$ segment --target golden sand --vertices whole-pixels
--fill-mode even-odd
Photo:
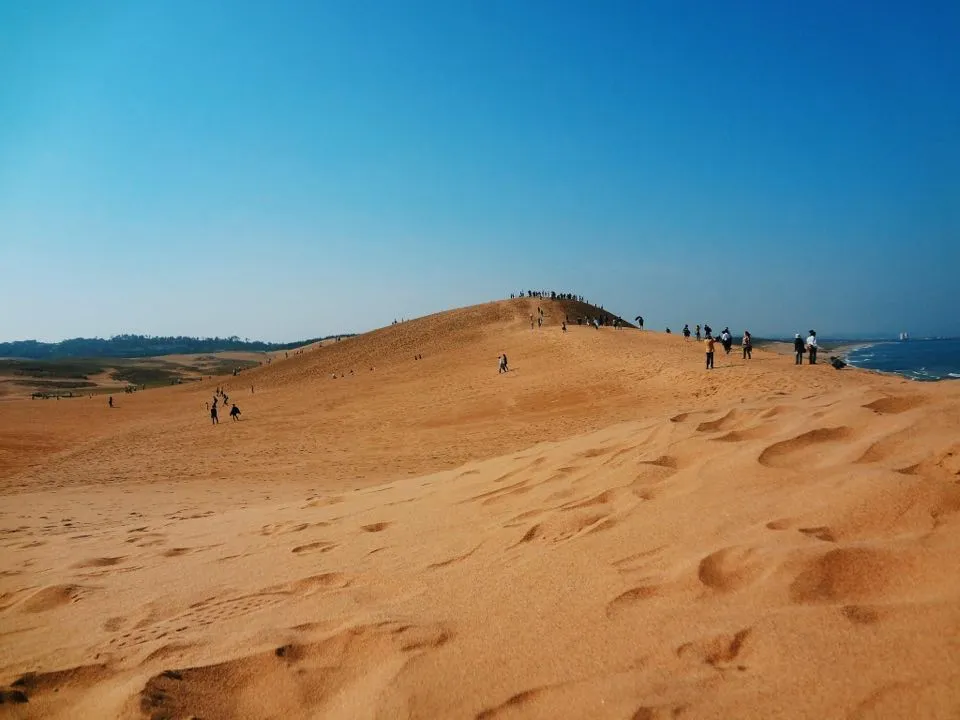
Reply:
[[[703,371],[703,345],[656,333],[579,327],[560,332],[561,304],[520,299],[442,313],[315,349],[233,377],[117,397],[112,411],[102,397],[55,402],[5,399],[0,403],[0,718],[635,718],[957,718],[960,709],[960,383],[925,384],[825,365],[794,367],[792,359],[755,349],[751,362],[719,352],[715,371]],[[221,384],[240,407],[243,421],[211,426],[204,404]],[[545,327],[531,332],[528,318],[540,303],[546,312]],[[499,353],[507,352],[512,371],[497,375]]]

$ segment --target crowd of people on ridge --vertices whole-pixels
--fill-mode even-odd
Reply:
[[[688,341],[695,337],[696,342],[706,341],[705,364],[707,370],[714,369],[715,347],[718,342],[728,356],[731,352],[733,344],[733,335],[727,326],[714,338],[713,330],[706,322],[702,326],[698,323],[693,331],[688,324],[684,324],[682,332],[684,339]],[[798,332],[794,340],[795,364],[802,365],[804,354],[808,357],[808,364],[816,364],[818,348],[816,332],[811,329],[805,341]],[[619,330],[626,324],[621,318],[605,312],[596,317],[580,316],[575,318],[577,326],[585,324],[599,330],[600,327],[609,326]],[[569,293],[558,293],[554,291],[540,291],[529,290],[511,294],[509,298],[541,298],[555,300],[566,300],[587,303],[582,296]],[[743,360],[752,360],[753,338],[749,330],[744,330],[740,343]],[[538,306],[536,315],[530,315],[531,329],[541,328],[544,320],[544,309]],[[561,331],[566,334],[571,318],[565,315],[561,325]],[[831,358],[832,364],[839,369],[846,364],[838,358]],[[643,317],[638,315],[635,319],[638,328],[643,331],[644,323]],[[500,355],[500,373],[505,372],[504,360],[506,355]],[[666,328],[665,333],[672,334],[671,328]]]

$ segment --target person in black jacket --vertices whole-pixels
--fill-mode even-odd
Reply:
[[[795,365],[802,365],[803,357],[805,353],[805,345],[799,333],[795,335],[794,345],[795,357]]]

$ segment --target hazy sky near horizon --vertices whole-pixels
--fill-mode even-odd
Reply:
[[[817,328],[822,336],[889,333],[960,335],[960,48],[960,5],[956,1],[904,3],[768,2],[516,2],[512,0],[308,3],[231,0],[132,2],[0,2],[0,341],[138,333],[238,336],[278,341],[373,328],[399,319],[502,297],[526,287],[575,291],[629,318],[641,313],[654,330],[703,322],[771,335]]]

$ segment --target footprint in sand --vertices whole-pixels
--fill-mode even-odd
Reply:
[[[844,426],[828,428],[819,428],[806,432],[791,439],[775,443],[763,450],[758,458],[758,462],[762,465],[773,468],[800,468],[808,466],[802,461],[810,454],[815,454],[820,446],[827,443],[838,443],[850,438],[853,434],[852,428]]]
[[[901,396],[897,397],[885,397],[874,401],[863,406],[866,409],[872,410],[878,414],[899,414],[921,406],[927,402],[925,398],[914,396]]]
[[[752,629],[748,627],[740,630],[733,635],[723,634],[697,641],[685,643],[676,649],[676,655],[681,658],[692,657],[719,670],[730,669],[733,661],[740,659],[744,652],[747,641],[752,633]],[[746,670],[745,666],[737,664],[736,669],[742,671]]]
[[[122,562],[125,558],[123,555],[118,557],[104,557],[96,558],[81,562],[72,566],[75,569],[110,567],[117,565]]]
[[[631,717],[631,720],[675,720],[682,717],[690,707],[686,704],[674,705],[651,706],[645,705],[637,708]]]
[[[300,554],[314,552],[326,553],[338,547],[339,544],[327,542],[320,541],[303,545],[292,548],[291,552],[295,554]]]
[[[645,465],[650,465],[675,470],[679,469],[679,464],[677,458],[669,455],[663,455],[651,460],[646,460],[640,461],[640,464]]]
[[[882,596],[888,588],[908,574],[904,563],[890,553],[882,550],[866,548],[838,548],[807,562],[805,569],[800,572],[789,588],[792,601],[800,604],[855,601]]]
[[[503,715],[510,715],[523,712],[522,708],[529,703],[542,695],[544,688],[534,688],[513,695],[503,702],[495,706],[486,709],[480,712],[475,715],[475,720],[493,720]]]
[[[448,643],[453,637],[453,632],[442,624],[419,626],[388,622],[350,627],[317,643],[294,643],[216,664],[164,671],[150,678],[140,692],[139,707],[145,717],[225,717],[224,708],[229,708],[230,717],[259,717],[263,715],[263,698],[269,698],[272,715],[278,717],[325,717],[342,713],[344,698],[379,695],[387,689],[411,656],[427,653]]]
[[[765,526],[767,529],[779,531],[789,529],[794,524],[794,520],[789,518],[783,518],[768,522]]]
[[[860,625],[867,625],[877,623],[881,618],[881,612],[876,608],[865,605],[846,605],[841,608],[842,615],[852,623]]]
[[[587,507],[610,504],[615,498],[616,494],[614,490],[606,490],[594,496],[564,504],[560,509],[566,511],[585,508]]]
[[[447,567],[451,565],[465,561],[475,553],[481,547],[483,543],[480,543],[472,549],[464,553],[460,554],[439,562],[428,565],[426,569],[437,569]]]
[[[738,590],[752,583],[762,572],[764,568],[759,552],[755,549],[750,547],[732,547],[719,550],[703,558],[698,565],[698,579],[705,586],[715,591],[724,593]]]
[[[28,673],[16,679],[9,688],[0,690],[0,703],[9,702],[16,704],[36,704],[46,696],[56,694],[59,700],[69,705],[71,695],[88,689],[107,680],[111,675],[106,665],[96,664],[44,673]]]
[[[361,527],[362,530],[369,533],[376,533],[381,532],[385,530],[390,527],[392,523],[388,522],[378,522],[371,524],[365,525]]]
[[[829,527],[825,526],[798,528],[798,531],[804,534],[815,538],[819,540],[832,543],[837,541],[836,537]]]
[[[702,422],[697,425],[696,432],[712,432],[727,429],[740,417],[741,413],[736,410],[731,410],[715,420]]]
[[[606,607],[606,614],[608,618],[614,618],[633,607],[638,603],[655,597],[660,594],[661,590],[659,586],[655,584],[645,584],[630,589],[622,593],[609,602]]]
[[[609,512],[591,512],[583,510],[562,515],[555,515],[530,527],[513,547],[537,541],[549,541],[555,543],[566,541],[578,536],[607,530],[615,526],[617,521]]]
[[[85,596],[90,589],[79,585],[67,584],[46,587],[38,591],[25,600],[21,607],[24,612],[31,613],[37,613],[49,611],[68,604],[77,602]]]
[[[161,556],[168,558],[180,557],[189,553],[192,551],[192,548],[180,547],[175,547],[167,550],[161,553]]]

